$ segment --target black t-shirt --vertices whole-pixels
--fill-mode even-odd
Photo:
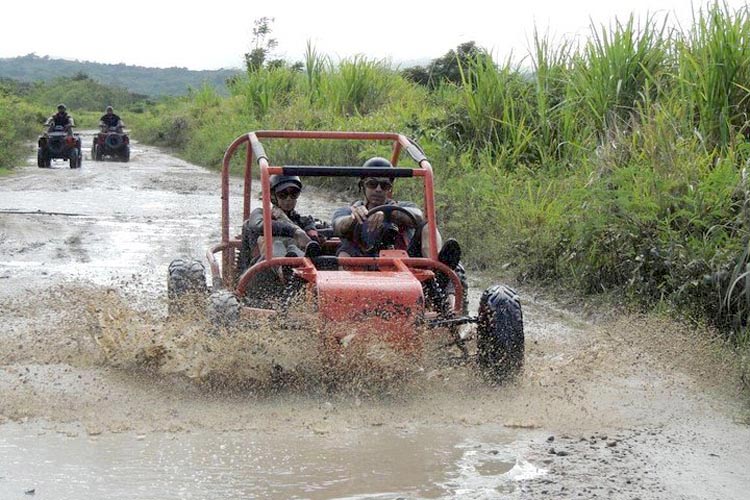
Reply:
[[[65,126],[69,125],[71,120],[69,115],[65,112],[59,112],[52,116],[53,125],[58,126]]]
[[[117,115],[113,113],[114,114],[105,114],[99,119],[108,127],[116,127],[118,126],[120,121],[120,117]]]

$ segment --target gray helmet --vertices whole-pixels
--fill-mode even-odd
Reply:
[[[366,161],[363,165],[363,167],[393,167],[392,163],[388,160],[382,157],[372,157]]]
[[[57,107],[58,111],[64,111],[66,110],[66,106],[65,105],[61,103],[60,105],[59,103]]]
[[[113,111],[113,107],[111,106],[107,106],[105,110],[105,112],[109,111]]]
[[[272,192],[282,191],[290,187],[295,187],[300,190],[302,190],[302,182],[298,176],[278,175],[272,175],[269,180],[270,186]]]

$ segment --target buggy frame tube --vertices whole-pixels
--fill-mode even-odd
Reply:
[[[283,167],[270,167],[262,145],[259,138],[304,139],[331,139],[393,141],[391,161],[395,168],[401,153],[404,149],[417,162],[419,169],[413,169],[413,176],[423,176],[424,191],[425,195],[424,206],[428,224],[429,258],[437,261],[438,256],[434,196],[434,179],[431,165],[420,149],[405,136],[397,133],[374,132],[307,131],[287,130],[262,130],[241,135],[232,142],[224,154],[222,165],[221,195],[222,203],[221,213],[222,225],[221,233],[222,243],[222,275],[224,283],[228,285],[233,280],[232,271],[234,267],[234,247],[229,245],[229,183],[230,163],[239,146],[247,142],[247,151],[244,173],[243,214],[244,220],[249,217],[252,180],[252,163],[257,160],[260,168],[261,185],[268,181],[268,176],[275,173],[283,173]],[[263,213],[270,213],[270,194],[264,192],[262,199]],[[266,248],[266,255],[272,255],[272,238],[264,237],[264,244]],[[270,218],[264,218],[264,236],[271,235]]]

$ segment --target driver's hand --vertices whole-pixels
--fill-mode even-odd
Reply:
[[[361,205],[351,207],[352,215],[354,222],[362,224],[367,218],[367,213],[368,211],[365,206]]]
[[[370,232],[375,231],[381,228],[383,224],[384,216],[384,212],[378,211],[372,214],[371,214],[369,218],[367,219],[368,223],[368,229]]]

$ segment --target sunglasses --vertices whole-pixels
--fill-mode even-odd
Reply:
[[[388,191],[392,189],[393,183],[389,180],[383,180],[369,179],[364,182],[364,186],[370,189],[375,189],[379,186],[384,191]]]
[[[300,191],[298,190],[284,190],[286,191],[278,192],[276,193],[276,197],[283,200],[289,198],[296,200],[300,195]]]

